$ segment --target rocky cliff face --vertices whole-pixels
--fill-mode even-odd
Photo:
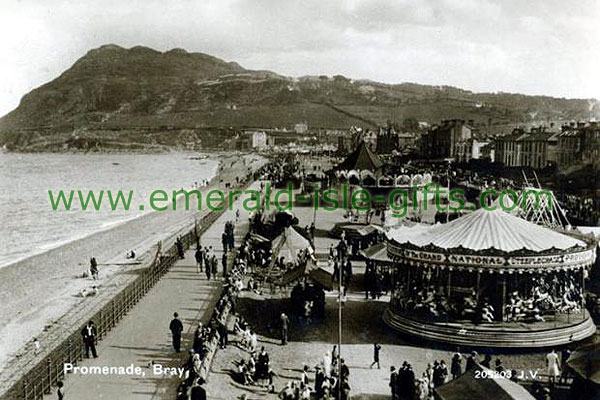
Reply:
[[[409,83],[391,85],[361,80],[351,80],[342,76],[289,78],[272,72],[247,70],[237,64],[199,53],[191,53],[178,49],[162,52],[140,46],[127,49],[114,45],[107,45],[90,51],[56,79],[31,91],[23,97],[18,108],[0,119],[0,143],[16,149],[55,147],[74,138],[90,138],[96,147],[108,142],[159,144],[170,145],[196,139],[206,130],[248,127],[289,127],[299,122],[306,122],[310,127],[346,128],[352,125],[375,125],[391,119],[400,122],[406,117],[434,123],[445,118],[471,119],[490,128],[535,121],[584,119],[600,117],[600,105],[597,100],[578,99],[574,100],[500,93],[475,93],[451,87],[428,86]]]

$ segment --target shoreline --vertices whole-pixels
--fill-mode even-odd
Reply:
[[[112,276],[130,274],[143,263],[157,242],[173,239],[183,228],[191,225],[197,217],[207,211],[181,210],[162,212],[152,211],[74,240],[41,253],[0,267],[0,301],[3,305],[0,313],[0,373],[5,368],[9,360],[26,349],[25,345],[34,337],[65,314],[73,307],[86,299],[76,295],[83,289],[109,282]],[[254,169],[265,160],[253,154],[242,157],[229,155],[215,155],[220,158],[221,166],[208,185],[200,190],[205,191],[232,181],[239,175],[245,176],[250,168]],[[90,278],[80,278],[84,271],[88,271],[88,259],[95,256],[100,264],[100,280],[95,281]],[[131,249],[136,249],[136,264],[125,258],[125,253]]]
[[[122,224],[127,223],[157,211],[153,210],[147,210],[136,215],[132,213],[132,215],[113,221],[106,221],[92,231],[82,232],[72,237],[44,244],[38,248],[16,256],[14,258],[0,259],[0,269],[8,267],[16,263],[24,262],[30,258],[38,256],[44,253],[69,244],[73,242],[111,229]],[[219,175],[219,162],[226,157],[232,157],[226,153],[207,153],[188,151],[173,151],[164,155],[173,154],[183,155],[189,158],[200,156],[212,161],[216,162],[214,173],[209,180],[209,185],[214,184],[214,179]],[[49,154],[80,155],[84,152],[75,152],[71,153],[65,152],[61,153],[55,152],[42,152],[38,153],[34,152],[5,152],[11,154]],[[137,153],[105,152],[106,155],[116,154],[149,155],[154,155],[150,153]],[[104,155],[99,152],[95,152],[90,155],[97,156]],[[201,190],[205,188],[197,188]]]

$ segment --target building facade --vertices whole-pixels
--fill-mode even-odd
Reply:
[[[422,145],[421,149],[425,157],[436,159],[452,159],[457,162],[465,162],[472,158],[472,150],[473,128],[463,120],[453,119],[442,121],[440,125],[435,126],[430,129],[428,133],[422,136]]]

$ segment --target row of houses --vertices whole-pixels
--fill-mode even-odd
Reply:
[[[595,122],[583,122],[566,124],[557,130],[553,125],[549,127],[515,128],[510,134],[493,138],[482,138],[472,122],[458,119],[443,120],[439,125],[434,126],[421,136],[420,143],[421,156],[428,159],[450,159],[457,162],[466,162],[472,159],[485,159],[502,164],[508,167],[528,167],[539,169],[549,166],[565,167],[588,164],[597,163],[600,155],[600,125]]]
[[[591,164],[597,161],[600,154],[600,126],[595,122],[584,123],[584,122],[563,125],[560,130],[544,127],[531,128],[528,132],[522,128],[515,128],[511,134],[499,137],[495,141],[495,161],[503,164],[508,167],[529,167],[538,169],[553,165],[560,167],[568,167],[574,165],[580,165]]]
[[[381,155],[405,155],[412,154],[422,158],[434,160],[452,160],[456,162],[467,162],[472,159],[484,159],[502,164],[507,167],[527,167],[539,169],[549,166],[565,167],[596,163],[600,158],[600,125],[595,122],[583,122],[566,124],[557,129],[552,124],[548,127],[516,128],[509,134],[492,138],[483,136],[472,120],[451,119],[443,120],[440,124],[421,129],[417,132],[406,132],[398,131],[389,123],[372,130],[353,127],[344,132],[325,132],[312,142],[337,138],[337,150],[340,155],[349,154],[363,142],[371,152]],[[272,129],[248,130],[238,135],[235,146],[238,150],[247,149],[262,151],[300,139],[307,140],[311,138],[299,133],[307,130],[303,123],[293,131]]]

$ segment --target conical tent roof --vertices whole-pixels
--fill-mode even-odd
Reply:
[[[398,243],[410,243],[417,246],[434,245],[441,248],[454,248],[461,247],[473,250],[483,250],[491,248],[507,252],[525,249],[537,252],[555,248],[564,250],[576,246],[587,247],[586,243],[582,241],[535,224],[500,210],[491,211],[480,209],[474,212],[445,224],[439,224],[426,228],[421,227],[409,228],[405,227],[388,232],[388,238]]]
[[[380,169],[383,165],[383,163],[376,154],[371,151],[367,146],[365,142],[361,142],[357,149],[347,156],[345,160],[334,168],[334,170],[355,170],[359,171],[364,170],[375,171]]]
[[[442,385],[435,389],[436,394],[438,399],[443,400],[487,399],[500,400],[536,400],[524,387],[506,378],[475,378],[476,371],[481,371],[491,376],[495,376],[493,371],[481,366],[477,366],[473,369],[466,372],[456,379]]]
[[[312,248],[309,241],[292,227],[287,227],[280,236],[276,238],[274,248],[280,248],[277,257],[283,257],[285,262],[292,262],[296,261],[298,255],[301,250],[308,249],[312,252]]]
[[[579,348],[569,357],[567,364],[574,372],[582,378],[590,381],[597,385],[600,385],[600,344],[597,343]]]

